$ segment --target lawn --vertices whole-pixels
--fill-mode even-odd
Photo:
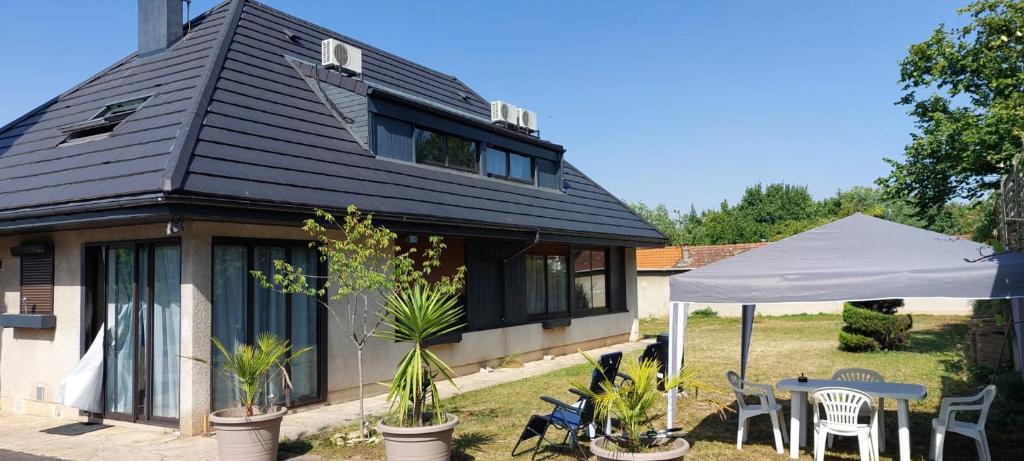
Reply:
[[[814,377],[828,377],[836,369],[843,367],[861,367],[879,370],[890,381],[918,383],[928,387],[929,396],[925,401],[911,404],[911,435],[913,460],[926,459],[931,420],[934,416],[942,395],[961,394],[973,389],[976,384],[963,365],[960,352],[967,329],[965,317],[915,316],[912,346],[905,351],[858,354],[836,351],[836,337],[842,321],[835,315],[759,317],[755,320],[748,375],[751,381],[773,384],[781,378],[804,374]],[[574,400],[565,389],[588,378],[587,366],[577,366],[537,377],[460,395],[447,401],[451,410],[462,418],[456,432],[456,459],[510,459],[509,452],[529,415],[551,410],[537,396],[548,395],[570,402]],[[680,402],[681,415],[676,423],[686,429],[693,449],[687,460],[714,460],[789,459],[773,453],[769,419],[762,417],[752,419],[750,440],[741,452],[735,449],[736,421],[733,413],[723,422],[708,405]],[[738,366],[740,326],[739,319],[693,319],[688,324],[686,351],[687,366],[695,368],[706,382],[723,390],[722,403],[733,402],[733,395],[724,393],[724,373]],[[1007,386],[1003,386],[989,422],[989,437],[994,459],[1020,459],[1024,454],[1024,436],[1005,428],[1017,428],[1024,420],[1022,405],[1006,403]],[[339,447],[331,441],[334,434],[352,428],[340,428],[282,447],[294,452],[310,452],[328,459],[383,459],[382,446]],[[974,444],[953,434],[947,443],[946,459],[975,459]],[[897,449],[895,402],[887,402],[887,452],[881,459],[891,459]],[[855,440],[839,440],[830,454],[833,459],[857,459]],[[644,320],[641,332],[650,336],[666,329],[664,320]],[[573,459],[547,450],[542,456],[548,459]],[[788,419],[788,392],[779,392]],[[1019,384],[1012,391],[1021,396]],[[801,459],[812,459],[805,452]]]

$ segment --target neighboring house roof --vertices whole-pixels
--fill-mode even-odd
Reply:
[[[339,208],[350,204],[387,216],[432,218],[459,225],[488,225],[502,228],[610,237],[649,244],[664,241],[663,236],[616,198],[569,163],[564,163],[565,193],[518,185],[483,177],[376,158],[338,120],[287,59],[319,63],[321,39],[337,38],[363,49],[363,84],[415,104],[434,106],[465,118],[490,121],[489,103],[455,77],[425,67],[253,1],[228,0],[191,21],[190,32],[168,52],[148,59],[130,56],[0,130],[0,229],[6,220],[126,199],[172,201],[199,197],[236,204]],[[154,95],[137,112],[117,127],[109,138],[58,147],[64,137],[60,127],[85,120],[110,103],[145,95]],[[536,139],[527,141],[558,153],[562,147]]]
[[[642,248],[637,250],[637,268],[641,271],[683,271],[698,268],[742,253],[768,244],[768,242],[753,243],[695,246],[688,245],[674,246],[659,248]]]

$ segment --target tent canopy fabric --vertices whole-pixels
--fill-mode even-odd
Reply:
[[[990,299],[1024,297],[1024,254],[1014,252],[996,253],[992,247],[978,243],[868,216],[859,213],[774,243],[670,278],[670,301],[677,302],[762,304],[768,303],[840,301],[927,297]]]

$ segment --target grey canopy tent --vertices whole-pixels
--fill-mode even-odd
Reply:
[[[1011,313],[1015,330],[1014,357],[1019,365],[1024,358],[1022,322],[1024,316],[1024,254],[1013,252],[998,253],[986,245],[860,214],[850,216],[785,239],[670,278],[670,324],[669,373],[677,373],[685,337],[685,325],[690,303],[742,303],[743,324],[740,357],[740,375],[745,377],[755,306],[759,304],[915,298],[1011,299]],[[674,390],[669,395],[669,422],[673,421],[676,394]]]

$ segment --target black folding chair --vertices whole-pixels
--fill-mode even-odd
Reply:
[[[569,404],[547,396],[539,397],[544,401],[553,405],[553,410],[548,415],[532,415],[512,450],[512,456],[517,456],[526,452],[515,453],[521,443],[534,437],[538,439],[532,450],[531,460],[535,459],[547,432],[550,426],[566,432],[561,445],[568,445],[571,450],[577,450],[582,458],[586,459],[587,455],[580,443],[580,432],[589,428],[593,425],[594,408],[593,401],[587,394],[576,389],[568,390],[579,397],[576,403]],[[589,389],[593,392],[598,393],[602,391],[601,383],[606,381],[613,382],[617,376],[622,357],[621,351],[602,355],[598,361],[600,368],[592,370],[592,377]]]

